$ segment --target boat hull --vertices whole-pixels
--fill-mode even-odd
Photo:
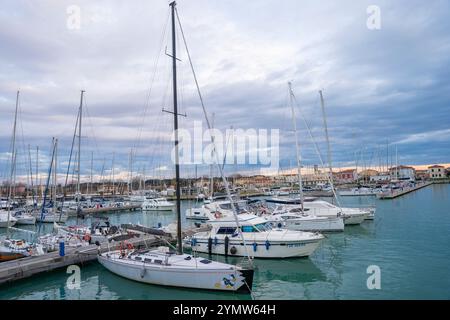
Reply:
[[[20,253],[10,252],[0,252],[0,262],[2,262],[14,260],[22,258],[26,256],[26,255]]]
[[[7,220],[3,221],[4,220],[0,221],[0,228],[6,228],[14,226],[17,222],[16,220],[10,220],[8,225],[8,221]]]
[[[289,220],[285,221],[284,227],[290,230],[302,231],[306,231],[335,232],[339,232],[344,231],[344,221],[341,217],[331,218],[324,219],[302,220],[295,220],[297,219]]]
[[[227,256],[246,256],[248,255],[253,258],[289,258],[308,257],[317,249],[320,243],[320,240],[294,241],[288,243],[280,241],[281,242],[271,242],[267,249],[265,241],[246,241],[247,246],[241,245],[241,240],[236,240],[234,239],[229,241]],[[196,238],[195,244],[190,243],[192,249],[198,252],[209,253],[208,246],[208,239],[200,239]],[[218,240],[216,244],[214,240],[212,241],[211,250],[211,254],[225,255],[225,244],[223,240]],[[255,248],[254,243],[256,243],[256,251]]]
[[[143,206],[142,209],[144,211],[172,211],[174,207],[172,206]]]
[[[57,216],[51,215],[45,215],[42,220],[40,216],[39,215],[36,219],[37,222],[48,223],[56,223],[54,222],[61,223],[59,222],[64,223],[66,222],[68,218],[67,215],[62,215],[61,218],[58,214]]]
[[[239,271],[230,269],[228,270],[206,270],[191,268],[165,268],[161,266],[141,265],[133,265],[119,260],[122,259],[107,257],[106,253],[98,256],[98,260],[105,268],[114,273],[125,278],[136,281],[149,284],[165,286],[190,288],[197,289],[228,291],[246,291],[248,288],[244,282],[240,283],[236,280],[236,285],[232,286],[224,284],[224,279],[235,278],[248,279],[253,278],[253,270],[247,270]],[[251,289],[251,282],[249,285]]]
[[[36,224],[36,217],[24,217],[22,218],[16,218],[17,220],[16,225],[32,225]]]
[[[344,224],[347,225],[358,225],[360,224],[365,220],[366,216],[365,214],[355,214],[353,215],[344,215]]]

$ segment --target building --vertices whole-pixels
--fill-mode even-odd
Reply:
[[[342,170],[338,172],[334,172],[333,175],[334,182],[335,181],[339,183],[350,183],[354,182],[358,180],[358,174],[356,169],[345,169],[347,170]]]
[[[391,177],[389,173],[387,172],[381,172],[376,175],[370,176],[369,182],[386,182],[390,181]]]
[[[365,169],[367,170],[363,170],[358,173],[358,179],[364,181],[371,181],[370,177],[375,176],[379,175],[379,173],[377,170],[371,169]]]
[[[428,167],[428,172],[431,179],[441,179],[446,178],[446,171],[444,166],[438,165],[433,165]]]
[[[415,180],[415,170],[413,167],[401,165],[399,166],[393,167],[389,169],[389,173],[392,180]]]
[[[416,179],[419,180],[426,180],[430,178],[429,170],[427,169],[423,170],[416,170]]]

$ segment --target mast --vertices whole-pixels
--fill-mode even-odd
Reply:
[[[15,113],[13,129],[12,144],[11,165],[10,178],[9,191],[7,205],[8,214],[7,223],[7,237],[9,233],[10,215],[11,198],[13,189],[15,182],[13,182],[15,169],[16,151],[15,146],[16,138],[17,116],[18,112],[19,96],[20,92],[18,90],[17,93],[16,98]]]
[[[115,176],[114,165],[115,157],[115,153],[113,150],[112,163],[112,194],[114,197],[115,193]]]
[[[93,189],[93,151],[91,151],[91,158],[90,175],[90,190],[88,190],[88,194],[91,194]]]
[[[78,135],[78,152],[77,157],[78,155],[77,172],[77,195],[78,211],[80,206],[79,204],[81,192],[80,187],[80,173],[81,153],[81,138],[82,118],[82,108],[83,102],[84,90],[81,90],[80,103],[79,110],[79,114]]]
[[[175,165],[176,187],[176,204],[177,226],[177,253],[182,255],[183,251],[181,239],[181,216],[180,199],[181,195],[180,184],[180,176],[178,143],[179,145],[178,136],[178,116],[177,93],[177,84],[176,45],[175,14],[175,10],[176,2],[174,1],[169,4],[171,8],[172,39],[172,57],[173,79],[173,103],[174,111],[173,109],[174,121],[174,132],[175,140],[174,144],[175,148]]]
[[[33,205],[35,201],[35,194],[33,178],[32,162],[31,155],[31,147],[32,146],[28,145],[28,148],[29,164],[30,178],[32,195]]]
[[[303,185],[301,173],[301,168],[300,151],[298,138],[297,131],[296,117],[295,112],[292,96],[292,86],[291,82],[288,82],[290,99],[290,102],[292,114],[293,127],[294,131],[296,147],[297,172],[298,175],[299,191],[301,203],[301,208],[303,214],[304,212],[304,202]]]
[[[398,182],[399,178],[399,174],[398,159],[398,153],[397,146],[396,144],[395,151],[396,171],[396,179]]]
[[[326,117],[324,101],[322,91],[323,90],[319,90],[319,93],[321,102],[321,106],[323,118],[323,123],[326,137],[327,147],[327,157],[328,161],[329,169],[330,180],[333,181],[332,170],[332,166],[331,149],[329,139],[327,122]]]
[[[210,193],[211,201],[213,198],[214,186],[213,169],[213,165],[211,162],[210,167]],[[215,113],[212,113],[212,117],[211,128],[212,129],[214,129],[214,125]],[[214,154],[214,150],[212,150],[211,153],[211,161]],[[212,135],[211,139],[214,140],[214,138]],[[213,132],[211,129],[211,135]]]
[[[57,200],[57,156],[58,140],[59,139],[55,138],[54,147],[54,156],[53,175],[53,212],[57,213],[56,212],[57,208],[56,204]]]
[[[38,200],[41,198],[41,194],[42,192],[40,182],[41,182],[40,178],[39,169],[39,146],[36,146],[36,190],[37,194],[36,205],[38,204]]]

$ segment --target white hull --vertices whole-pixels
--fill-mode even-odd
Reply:
[[[28,216],[30,217],[20,217],[16,218],[17,220],[17,225],[35,225],[36,223],[36,217],[32,216]]]
[[[325,219],[291,219],[285,220],[283,226],[289,230],[306,231],[336,232],[344,231],[344,220],[339,217],[319,217]],[[277,222],[279,223],[282,221],[276,221],[273,223],[277,226]]]
[[[267,250],[265,241],[246,241],[247,249],[243,246],[239,236],[234,238],[231,238],[228,247],[228,256],[247,256],[247,254],[253,258],[282,258],[305,257],[310,256],[317,248],[320,242],[316,240],[312,241],[297,241],[286,244],[286,242],[271,242],[269,247]],[[198,239],[197,237],[195,246],[191,245],[192,249],[198,252],[209,253],[208,248],[208,239]],[[225,255],[225,247],[224,240],[218,240],[216,245],[214,240],[211,247],[211,254]],[[230,253],[233,247],[237,250],[234,254]],[[254,243],[257,244],[255,252]]]
[[[61,218],[59,214],[53,215],[55,214],[45,214],[43,218],[44,219],[41,219],[41,215],[39,214],[36,219],[37,222],[48,223],[56,223],[54,222],[60,223],[64,223],[67,221],[68,217],[66,214],[61,215]]]
[[[210,212],[208,210],[202,207],[198,208],[191,208],[187,209],[185,214],[186,218],[186,219],[203,221],[208,220],[209,220],[208,212]]]
[[[245,289],[244,277],[242,276],[241,271],[236,270],[233,266],[214,262],[211,263],[222,266],[220,268],[206,267],[200,266],[197,268],[194,266],[179,266],[169,265],[130,261],[130,259],[120,259],[118,251],[110,252],[98,256],[98,260],[105,268],[114,273],[125,278],[143,283],[166,286],[213,290],[234,291]],[[232,279],[232,285],[228,282],[224,284],[224,279]],[[182,259],[188,255],[183,255],[180,258]]]
[[[7,221],[8,220],[2,221],[4,220],[0,221],[0,228],[6,228],[14,226],[16,223],[15,219],[14,221],[12,220],[9,221],[9,225]]]
[[[364,214],[353,214],[351,215],[344,215],[344,224],[347,225],[358,225],[362,223],[365,219],[366,215]]]
[[[144,206],[143,204],[142,209],[144,211],[172,211],[174,207],[175,206]]]
[[[339,193],[340,196],[375,196],[380,193],[380,192],[369,190],[343,190],[339,191]]]
[[[171,211],[175,208],[175,204],[167,201],[165,198],[158,198],[156,199],[148,199],[144,202],[143,202],[141,207],[143,211]]]
[[[6,211],[2,211],[1,213],[0,211],[0,228],[6,228],[14,226],[17,222],[17,219],[12,216],[12,211],[9,215],[9,217],[8,219],[8,214]],[[9,223],[8,222],[9,219]]]

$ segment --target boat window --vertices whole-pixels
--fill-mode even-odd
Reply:
[[[263,223],[255,225],[255,227],[257,230],[256,232],[268,231],[272,228],[271,227],[268,223]]]
[[[151,263],[152,261],[152,259],[146,258],[145,257],[144,262]]]
[[[218,206],[222,209],[230,210],[231,208],[231,204],[227,203],[228,204],[221,204]]]
[[[258,232],[258,230],[254,228],[256,227],[252,226],[242,226],[241,228],[242,232]]]
[[[236,229],[235,227],[220,227],[218,231],[217,230],[217,234],[234,234]]]
[[[140,261],[142,261],[142,258],[138,256],[137,257],[136,255],[135,260]]]
[[[204,264],[208,264],[212,262],[211,261],[206,259],[201,260],[199,261]]]
[[[162,264],[163,261],[161,260],[155,259],[154,262],[156,264]]]

